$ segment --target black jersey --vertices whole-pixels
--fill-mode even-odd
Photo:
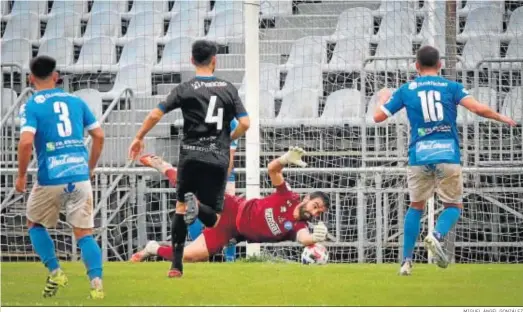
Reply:
[[[247,116],[246,111],[239,97],[237,89],[229,82],[212,76],[208,77],[197,76],[188,82],[184,82],[175,87],[163,102],[159,103],[159,107],[165,114],[180,107],[184,119],[182,143],[180,147],[180,157],[187,155],[193,155],[193,157],[201,157],[201,161],[214,163],[219,162],[228,164],[231,139],[231,130],[230,125],[233,118]]]

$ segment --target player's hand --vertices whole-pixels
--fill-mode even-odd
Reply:
[[[94,167],[93,169],[89,169],[89,176],[90,180],[93,180],[95,174],[94,173]]]
[[[25,175],[23,176],[18,176],[15,183],[15,187],[16,191],[22,193],[22,192],[26,192],[26,181],[27,179]]]
[[[328,230],[324,223],[320,221],[317,225],[314,226],[313,231],[312,237],[314,242],[316,243],[318,242],[322,242],[326,240],[328,232]]]
[[[143,139],[134,138],[129,148],[129,156],[128,154],[129,159],[134,160],[138,159],[136,158],[141,155],[144,149],[144,144]]]
[[[301,148],[299,147],[290,147],[289,150],[285,154],[281,156],[280,161],[283,165],[290,164],[288,163],[293,164],[300,167],[305,167],[308,165],[303,161],[302,161],[301,157],[307,153]]]
[[[507,116],[502,116],[501,121],[510,126],[516,126],[517,124],[514,120]]]

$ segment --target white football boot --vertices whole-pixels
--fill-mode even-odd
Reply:
[[[400,270],[399,275],[403,276],[407,276],[411,275],[412,269],[412,264],[411,260],[404,260],[402,264]]]
[[[425,237],[424,242],[424,244],[425,248],[431,251],[432,253],[436,258],[436,264],[441,268],[447,268],[449,263],[449,261],[443,249],[439,240],[431,233],[430,233]]]
[[[157,255],[157,251],[160,246],[160,244],[156,241],[150,241],[146,244],[145,248],[133,254],[130,260],[130,262],[140,262],[147,258],[151,256]]]

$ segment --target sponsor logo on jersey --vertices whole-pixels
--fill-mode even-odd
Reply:
[[[208,87],[226,87],[227,85],[227,83],[223,81],[196,81],[191,84],[191,85],[195,91],[196,90],[203,86]]]
[[[282,233],[278,225],[275,221],[272,208],[269,208],[265,210],[265,218],[270,230],[271,230],[272,234],[276,236],[282,234]]]
[[[453,150],[454,146],[452,142],[448,142],[430,141],[422,141],[417,143],[416,148],[416,152],[418,152],[434,150],[438,149],[439,150]]]
[[[428,135],[432,133],[438,132],[442,133],[443,132],[451,132],[451,126],[447,125],[439,125],[434,127],[428,128],[418,128],[418,134],[419,136],[423,136]]]
[[[43,95],[38,95],[34,97],[34,102],[38,104],[44,103],[46,99]]]
[[[456,144],[454,140],[448,139],[442,139],[444,140],[422,141],[418,142],[415,149],[417,161],[432,161],[436,163],[444,161],[454,160],[459,154],[459,150],[456,149]]]
[[[48,158],[49,162],[48,169],[52,170],[53,169],[57,167],[65,165],[69,165],[80,164],[85,162],[85,158],[83,156],[65,155],[60,155],[58,156],[52,156]]]
[[[418,86],[417,82],[411,82],[408,87],[410,89],[408,90],[413,90],[417,88]]]
[[[284,224],[284,228],[289,231],[293,228],[293,226],[292,222],[288,221],[287,220]]]
[[[50,152],[55,150],[56,148],[54,143],[52,142],[48,142],[46,145],[46,151]]]

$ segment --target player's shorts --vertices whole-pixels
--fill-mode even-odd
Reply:
[[[181,157],[177,169],[177,197],[179,201],[183,201],[186,193],[190,192],[194,193],[200,202],[211,207],[219,214],[223,208],[224,194],[227,181],[227,167],[202,162],[196,159],[182,159]]]
[[[94,227],[93,200],[91,181],[83,181],[68,184],[58,185],[43,186],[36,183],[33,187],[28,200],[26,216],[31,222],[40,224],[48,228],[54,227],[59,219],[59,214],[62,207],[65,207],[66,218],[67,222],[76,228],[89,229]]]
[[[462,203],[463,191],[463,178],[461,165],[457,164],[448,164],[444,163],[442,164],[419,166],[408,166],[408,172],[407,179],[411,202],[426,201],[436,192],[443,203]]]
[[[228,181],[226,185],[226,191],[225,189],[226,194],[233,196],[235,195],[235,181]]]
[[[236,218],[240,206],[246,199],[234,196],[225,195],[224,205],[224,209],[216,226],[212,228],[205,228],[203,232],[209,256],[215,254],[221,251],[224,246],[233,238],[239,236],[236,225]]]

